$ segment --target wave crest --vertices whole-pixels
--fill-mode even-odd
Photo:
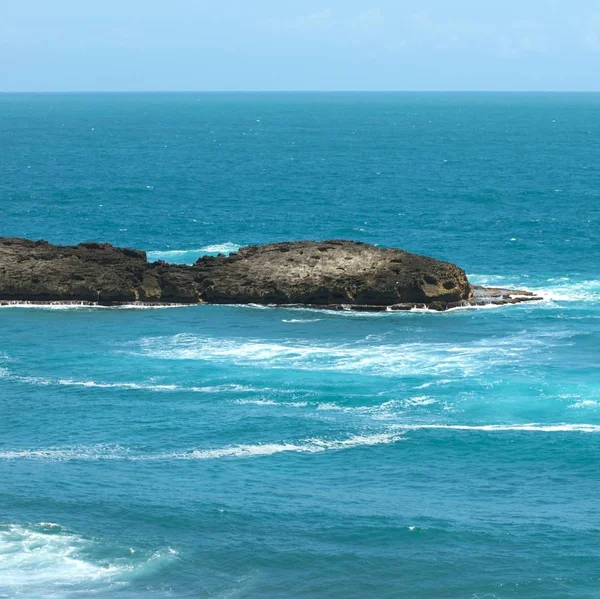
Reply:
[[[64,593],[82,594],[104,592],[117,586],[125,586],[134,578],[150,569],[154,570],[163,566],[178,553],[168,547],[163,551],[147,553],[128,548],[114,549],[112,558],[105,558],[105,548],[99,546],[97,541],[87,539],[70,531],[55,523],[43,522],[32,525],[5,524],[0,526],[0,595],[13,596],[17,595],[32,596],[65,596]]]

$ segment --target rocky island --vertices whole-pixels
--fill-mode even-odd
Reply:
[[[441,311],[453,308],[493,304],[501,305],[542,299],[529,291],[471,286],[463,270],[454,264],[396,249],[343,240],[288,242],[246,247],[229,255],[203,256],[192,266],[147,261],[146,252],[102,243],[84,243],[74,246],[57,246],[44,241],[0,237],[0,304],[17,303],[77,302],[109,306],[140,303],[149,304],[248,304],[303,306],[318,308],[364,310],[406,310],[421,308]]]

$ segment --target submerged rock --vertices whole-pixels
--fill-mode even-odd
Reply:
[[[426,308],[436,310],[487,303],[513,303],[537,299],[529,292],[471,287],[463,270],[452,264],[398,249],[381,248],[363,243],[342,240],[289,242],[246,247],[228,256],[202,257],[192,267],[161,262],[148,263],[145,252],[101,243],[83,243],[76,246],[57,246],[46,242],[15,238],[0,238],[0,303],[23,302],[77,302],[113,305],[132,303],[169,304],[225,303],[296,305],[335,309],[373,310]]]

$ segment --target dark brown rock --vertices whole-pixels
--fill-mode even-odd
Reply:
[[[381,248],[366,244],[340,240],[318,242],[307,241],[271,244],[262,246],[249,246],[230,256],[206,257],[200,258],[195,266],[198,270],[201,298],[210,303],[300,304],[322,306],[343,304],[385,307],[400,303],[454,302],[471,298],[472,289],[463,270],[452,264],[396,249]]]
[[[74,246],[56,246],[44,241],[33,241],[15,238],[0,238],[0,300],[17,301],[76,301],[91,302],[107,305],[140,301],[185,303],[198,301],[192,268],[157,264],[149,266],[145,252],[126,248],[117,248],[108,244],[84,243]]]
[[[333,309],[350,309],[358,311],[428,309],[440,311],[469,305],[506,304],[541,299],[526,291],[472,287],[462,269],[449,263],[395,249],[389,249],[345,240],[292,242],[247,247],[229,256],[203,257],[193,266],[174,265],[163,262],[148,263],[145,252],[101,243],[82,243],[76,246],[56,246],[47,242],[13,238],[0,238],[0,304],[11,302],[77,302],[107,305],[139,302],[188,304],[207,303],[246,303],[312,306]]]

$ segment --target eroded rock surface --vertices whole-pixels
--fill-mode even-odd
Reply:
[[[34,241],[16,238],[0,238],[0,300],[41,301],[75,301],[94,302],[106,305],[141,301],[152,302],[197,303],[199,299],[192,269],[160,263],[149,264],[143,251],[115,247],[109,244],[83,243],[76,246],[57,246],[44,241]]]
[[[397,249],[382,248],[362,243],[340,240],[320,242],[292,242],[246,247],[227,257],[202,257],[195,265],[201,275],[200,280],[201,296],[206,302],[221,303],[297,304],[324,306],[340,304],[388,306],[404,302],[416,303],[453,302],[470,299],[472,289],[463,270],[452,264]]]

